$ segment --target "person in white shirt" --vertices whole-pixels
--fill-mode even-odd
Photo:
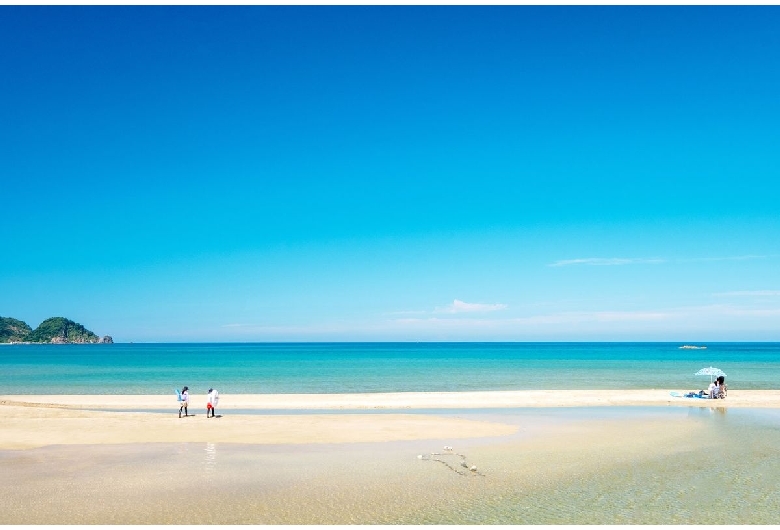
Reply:
[[[182,417],[181,413],[183,409],[187,418],[188,414],[188,410],[189,398],[188,387],[184,386],[181,393],[181,398],[179,414],[179,418]]]
[[[713,398],[717,397],[717,383],[713,381],[709,386],[708,389],[708,396],[709,398]]]
[[[206,408],[207,408],[207,417],[215,417],[215,409],[218,403],[219,397],[218,391],[216,389],[210,388],[208,392],[208,400]],[[209,412],[211,412],[211,416],[209,416]]]

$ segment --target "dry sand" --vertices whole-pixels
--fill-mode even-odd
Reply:
[[[0,449],[25,449],[49,445],[187,442],[222,442],[256,444],[287,444],[373,442],[432,439],[460,439],[508,435],[517,432],[517,426],[432,414],[381,413],[339,414],[332,411],[355,409],[365,410],[380,409],[464,409],[520,407],[655,406],[780,407],[780,390],[732,390],[724,401],[672,398],[667,390],[621,390],[533,391],[510,391],[434,393],[229,395],[223,393],[217,412],[220,417],[207,419],[205,415],[206,396],[192,396],[189,409],[191,417],[178,418],[178,405],[174,396],[84,395],[37,395],[0,396],[0,412],[3,416],[3,427],[0,431]],[[293,414],[263,414],[263,410],[290,410]],[[256,410],[257,414],[231,414],[231,410]],[[317,410],[331,411],[322,415]]]
[[[639,406],[656,406],[679,405],[683,406],[762,407],[780,408],[780,390],[730,390],[727,398],[723,400],[692,399],[671,397],[668,389],[642,389],[638,390],[535,390],[513,391],[373,393],[350,394],[221,394],[218,412],[225,412],[239,409],[266,410],[337,410],[396,409],[464,409],[487,408],[540,407]],[[179,410],[175,395],[32,395],[0,396],[0,405],[101,410],[154,411],[167,410]],[[190,396],[190,411],[205,413],[207,395]]]

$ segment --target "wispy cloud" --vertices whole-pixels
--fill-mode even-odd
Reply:
[[[780,290],[755,290],[753,291],[735,291],[718,293],[714,293],[713,296],[726,297],[765,297],[780,296]]]
[[[764,255],[743,255],[741,256],[727,256],[683,258],[676,259],[658,258],[580,258],[563,260],[559,260],[549,264],[548,267],[557,267],[577,265],[613,266],[620,265],[645,264],[674,263],[708,262],[729,261],[742,261],[768,258]]]
[[[469,303],[456,299],[455,299],[452,304],[444,307],[437,307],[434,312],[437,313],[448,313],[452,314],[459,313],[488,312],[496,311],[505,309],[509,306],[505,304],[493,304],[473,303]]]
[[[546,314],[515,318],[502,318],[496,319],[467,317],[463,318],[403,318],[392,321],[402,328],[410,329],[435,331],[447,330],[455,332],[466,332],[478,330],[515,333],[542,332],[547,332],[571,329],[583,329],[583,326],[601,326],[601,330],[607,325],[611,330],[616,324],[637,325],[641,326],[656,322],[666,322],[674,317],[674,313],[666,311],[596,311],[592,312],[571,312],[552,314]]]
[[[682,258],[675,261],[682,262],[701,262],[724,261],[741,261],[757,259],[763,259],[768,257],[764,255],[743,255],[741,256],[708,257],[686,258]]]
[[[394,323],[407,327],[412,326],[412,327],[436,329],[443,328],[458,330],[462,330],[472,328],[495,328],[505,323],[505,320],[494,320],[482,318],[457,318],[459,319],[430,317],[428,318],[408,318],[395,320]]]
[[[675,338],[705,333],[713,337],[728,337],[736,333],[748,337],[776,340],[777,332],[775,324],[780,316],[780,307],[747,307],[736,304],[737,298],[724,303],[692,306],[677,306],[658,308],[615,309],[605,308],[601,310],[532,312],[523,316],[477,312],[462,314],[429,314],[421,317],[408,315],[395,318],[283,324],[279,325],[249,324],[224,324],[218,336],[221,340],[264,341],[304,340],[308,341],[411,340],[581,340],[640,337],[644,339]],[[470,306],[501,307],[505,304],[466,304]],[[454,303],[445,309],[455,308]]]
[[[672,313],[660,311],[593,311],[591,312],[568,312],[555,314],[541,315],[537,315],[512,319],[513,322],[525,324],[567,324],[589,322],[640,322],[664,320],[672,317]]]
[[[391,311],[383,313],[383,315],[388,316],[395,316],[416,315],[425,315],[429,313],[429,311],[423,310],[403,310],[401,311]]]
[[[771,317],[780,316],[780,308],[755,309],[751,308],[729,308],[723,312],[729,315],[736,316],[763,317]]]
[[[554,267],[558,267],[574,265],[595,265],[600,266],[619,265],[642,264],[652,264],[663,263],[667,260],[659,258],[577,258],[579,259],[560,260],[550,264],[547,266]]]

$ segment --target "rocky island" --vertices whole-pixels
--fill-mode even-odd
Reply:
[[[0,343],[47,343],[51,344],[92,343],[113,343],[112,337],[107,335],[100,337],[80,324],[63,317],[53,317],[45,320],[34,330],[24,322],[10,317],[0,317]]]

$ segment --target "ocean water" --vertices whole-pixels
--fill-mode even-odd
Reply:
[[[0,348],[0,394],[164,394],[187,385],[193,393],[205,393],[212,385],[225,394],[248,393],[330,393],[562,389],[618,389],[671,388],[685,390],[706,387],[710,378],[694,375],[700,368],[714,366],[724,371],[731,389],[777,389],[780,385],[780,343],[708,343],[705,350],[680,349],[677,343],[210,343],[200,344],[27,345],[7,345]]]
[[[468,439],[427,439],[399,442],[283,445],[215,443],[110,444],[85,446],[55,445],[23,451],[0,450],[1,496],[0,524],[709,524],[780,524],[780,409],[697,407],[596,407],[410,411],[404,413],[453,417],[517,425],[515,435]],[[187,384],[195,394],[215,385],[223,393],[312,393],[603,388],[699,388],[710,380],[692,374],[710,364],[724,370],[731,389],[774,389],[780,369],[780,343],[716,343],[703,350],[681,350],[678,343],[404,343],[286,344],[189,344],[17,345],[0,347],[0,394],[79,393],[163,394]],[[480,473],[461,472],[460,456],[451,455],[447,464],[417,456],[441,451],[446,444]],[[156,415],[165,422],[172,416],[168,411]]]

